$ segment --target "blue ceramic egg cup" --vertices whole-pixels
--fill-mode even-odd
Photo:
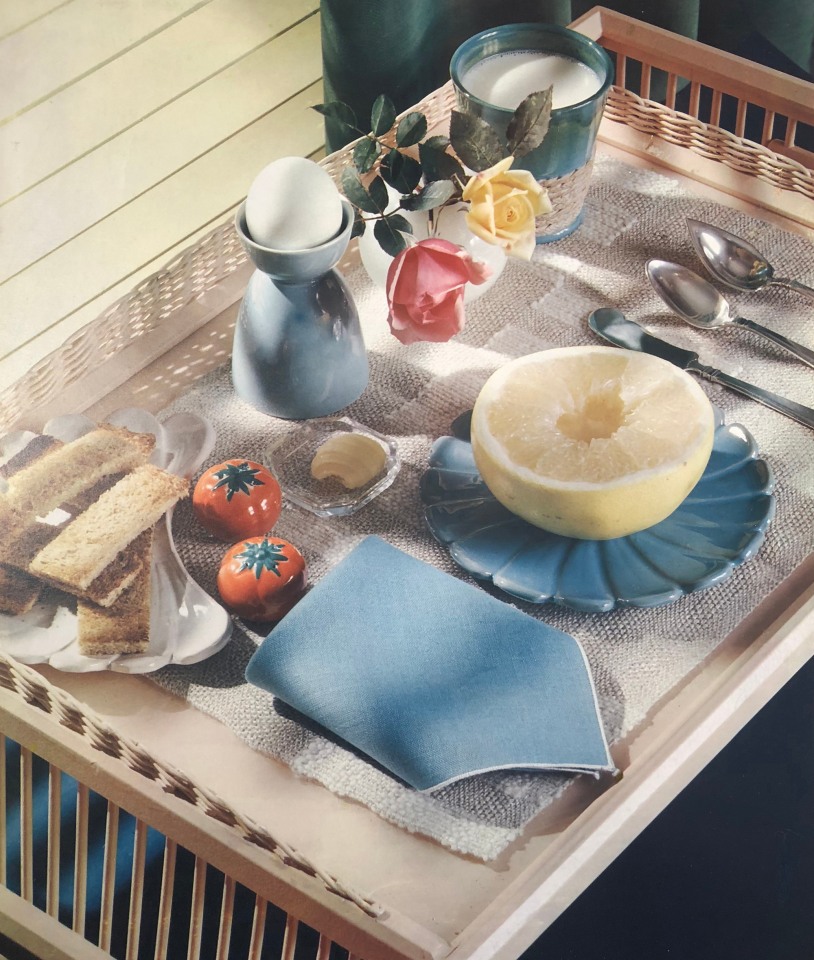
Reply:
[[[244,201],[235,218],[236,231],[255,268],[242,301],[234,334],[232,376],[236,394],[263,413],[286,419],[308,419],[333,414],[358,398],[368,384],[368,362],[356,305],[336,266],[347,248],[353,225],[353,207],[343,199],[343,225],[337,235],[319,246],[301,250],[276,250],[254,243],[247,230]]]

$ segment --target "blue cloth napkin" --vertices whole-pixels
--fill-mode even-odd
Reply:
[[[581,772],[614,771],[600,719],[593,683],[584,653],[575,639],[536,620],[500,600],[371,536],[364,540],[308,592],[262,642],[246,668],[247,681],[266,690],[357,749],[418,790],[430,790],[482,771],[516,768]]]

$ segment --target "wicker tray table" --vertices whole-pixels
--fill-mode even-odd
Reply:
[[[207,863],[226,874],[220,927],[228,932],[235,883],[256,893],[256,928],[272,904],[285,912],[287,934],[282,956],[292,957],[299,920],[321,933],[315,955],[327,958],[332,942],[368,960],[453,956],[516,958],[774,694],[814,652],[814,556],[810,558],[721,643],[712,659],[658,707],[647,726],[623,743],[624,779],[605,793],[588,781],[532,824],[520,848],[491,864],[479,863],[407,834],[252,751],[223,727],[140,676],[109,675],[104,685],[87,676],[26,667],[0,655],[0,731],[22,746],[22,898],[0,888],[0,926],[31,951],[57,943],[55,957],[103,957],[110,940],[110,877],[105,888],[99,949],[83,939],[88,790],[108,798],[108,836],[114,835],[120,808],[138,818],[129,923],[131,956],[138,944],[146,826],[166,835],[169,864],[180,845],[196,856],[188,955],[197,956]],[[597,7],[574,25],[616,53],[620,85],[614,88],[602,128],[600,149],[623,154],[631,162],[673,169],[700,191],[814,238],[814,158],[794,143],[797,123],[814,124],[810,86],[735,59]],[[96,417],[128,404],[157,410],[227,358],[236,311],[250,269],[228,222],[141,286],[0,396],[0,428],[36,428],[56,412],[83,410]],[[74,932],[56,921],[55,860],[50,860],[47,914],[32,907],[31,766],[34,755],[44,758],[56,783],[62,770],[79,780]],[[728,95],[736,100],[739,125],[751,107],[765,108],[763,145],[717,128],[715,110]],[[432,120],[442,120],[452,101],[448,86],[420,105]],[[668,72],[666,107],[646,98],[654,67]],[[622,89],[630,64],[643,64],[641,94]],[[695,117],[703,88],[712,89],[713,114],[708,123]],[[683,79],[690,85],[690,115],[672,109]],[[161,916],[170,916],[172,872],[167,873]],[[334,175],[347,160],[345,151],[324,161]],[[52,790],[52,830],[60,816]],[[785,132],[779,141],[774,132],[782,118]],[[260,933],[251,947],[260,956]]]

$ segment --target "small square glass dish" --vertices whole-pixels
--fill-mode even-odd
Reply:
[[[289,501],[321,517],[346,516],[353,514],[390,486],[397,475],[400,465],[397,447],[393,440],[351,419],[341,417],[310,420],[293,430],[263,454],[263,462],[280,484],[283,494]]]

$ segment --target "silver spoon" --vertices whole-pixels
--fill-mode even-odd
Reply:
[[[671,310],[691,325],[703,329],[713,329],[729,324],[745,327],[786,350],[810,366],[814,367],[814,351],[750,320],[732,315],[727,301],[708,281],[684,266],[657,259],[647,261],[646,271],[651,283],[658,294]]]
[[[749,242],[732,234],[725,230],[700,221],[688,218],[687,223],[691,239],[699,256],[713,276],[733,288],[746,291],[755,291],[767,285],[774,285],[792,290],[814,300],[814,289],[792,279],[776,277],[773,268],[761,253],[756,250]]]

